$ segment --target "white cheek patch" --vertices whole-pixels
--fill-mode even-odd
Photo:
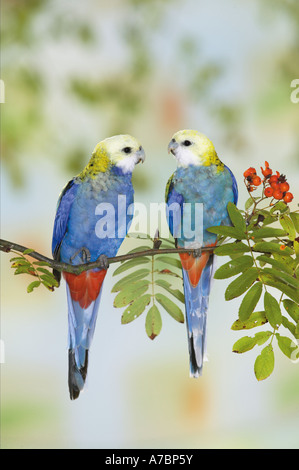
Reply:
[[[194,154],[190,149],[179,146],[176,150],[175,153],[175,158],[177,159],[179,166],[186,167],[190,165],[200,165],[200,159],[194,155]]]
[[[136,163],[136,159],[135,156],[131,155],[117,162],[116,166],[119,168],[121,168],[124,174],[128,173],[132,173],[134,169]]]

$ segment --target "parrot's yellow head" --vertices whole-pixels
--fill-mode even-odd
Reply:
[[[213,144],[204,134],[194,130],[180,130],[173,135],[173,137],[168,146],[168,152],[172,153],[178,162],[178,166],[187,167],[190,165],[203,166],[208,166],[215,164],[221,170],[224,166],[218,157]]]
[[[145,160],[145,153],[139,142],[133,137],[129,135],[117,135],[105,139],[97,144],[92,154],[90,161],[82,173],[83,177],[88,176],[95,178],[100,173],[105,173],[111,166],[115,166],[121,169],[123,173],[128,173],[132,172],[136,164]]]

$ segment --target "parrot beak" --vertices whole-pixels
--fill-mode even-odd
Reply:
[[[175,151],[178,147],[178,143],[174,140],[176,139],[172,139],[169,144],[168,147],[168,153],[170,153],[170,152],[174,155],[175,155]]]
[[[145,160],[145,153],[142,147],[141,145],[136,153],[136,162],[137,164],[141,162],[143,163]]]

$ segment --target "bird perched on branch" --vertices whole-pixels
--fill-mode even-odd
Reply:
[[[181,130],[174,135],[168,146],[168,151],[172,153],[176,159],[178,164],[177,168],[168,181],[166,188],[166,194],[167,214],[170,231],[176,240],[177,246],[197,251],[190,253],[180,253],[182,266],[185,301],[186,317],[190,362],[190,376],[197,377],[202,374],[203,361],[206,355],[206,321],[211,281],[213,274],[213,255],[207,252],[201,253],[201,247],[214,246],[217,242],[217,236],[207,231],[208,227],[222,225],[231,225],[227,207],[228,202],[237,203],[238,193],[237,185],[234,175],[219,159],[213,144],[205,135],[193,130]]]
[[[97,144],[87,165],[82,172],[67,184],[59,197],[54,225],[52,244],[53,259],[75,265],[100,260],[101,268],[85,271],[78,275],[64,272],[63,276],[66,280],[68,308],[68,320],[69,374],[68,379],[70,398],[76,400],[84,386],[88,364],[88,352],[93,337],[103,284],[108,265],[107,258],[116,256],[119,248],[128,231],[132,218],[127,212],[128,207],[133,203],[134,192],[131,180],[133,170],[136,164],[145,159],[145,154],[143,148],[135,138],[128,135],[118,135],[106,139]]]

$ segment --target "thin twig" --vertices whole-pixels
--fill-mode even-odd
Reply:
[[[78,265],[73,265],[55,260],[47,257],[35,251],[34,251],[29,254],[29,256],[39,261],[42,261],[47,263],[54,269],[58,271],[63,271],[76,274],[80,274],[81,272],[96,268],[102,267],[101,261],[96,261]],[[109,265],[115,263],[132,259],[145,256],[153,256],[161,254],[188,253],[193,253],[195,250],[182,248],[171,248],[161,249],[157,248],[155,249],[150,249],[118,256],[114,257],[108,258]],[[23,253],[30,248],[6,240],[0,239],[0,251],[8,253],[13,250]],[[212,247],[203,247],[201,252],[212,252],[218,246],[216,245]]]

